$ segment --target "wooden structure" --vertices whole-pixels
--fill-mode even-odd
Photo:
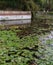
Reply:
[[[22,24],[26,24],[31,23],[31,12],[29,11],[0,11],[0,25],[15,25]]]

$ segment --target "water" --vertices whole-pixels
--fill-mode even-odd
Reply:
[[[37,32],[39,32],[39,35],[38,36],[39,36],[40,44],[39,45],[38,51],[36,53],[37,56],[39,56],[41,58],[37,59],[37,63],[38,63],[38,65],[53,65],[53,20],[49,18],[52,18],[53,16],[50,17],[49,16],[45,16],[48,17],[49,20],[41,19],[43,17],[39,16],[39,14],[38,15],[39,17],[41,18],[34,21],[34,23],[33,23],[33,29],[34,29],[34,32],[36,30]],[[34,29],[35,27],[37,27],[37,29]],[[43,18],[45,17],[44,15]],[[35,23],[35,22],[37,22]],[[47,32],[46,32],[47,31]],[[41,33],[41,34],[40,33]],[[40,35],[40,36],[39,36]]]
[[[29,19],[25,19],[27,20],[20,19],[22,20],[6,20],[8,21],[2,20],[0,21],[0,25],[21,25],[22,23],[22,25],[26,24],[30,24],[31,22],[31,20]]]
[[[46,43],[46,41],[53,40],[53,31],[49,31],[51,32],[47,34],[40,37],[40,41],[43,43]]]
[[[39,47],[39,51],[38,49],[40,55],[40,59],[38,61],[39,65],[53,65],[53,31],[49,32],[51,33],[41,36],[39,40],[41,41],[41,43]]]

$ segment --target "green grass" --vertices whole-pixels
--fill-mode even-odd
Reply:
[[[17,30],[10,30],[6,31],[8,30],[2,30],[4,31],[0,31],[0,65],[27,65],[27,62],[32,59],[34,59],[36,59],[32,57],[34,56],[32,56],[35,52],[33,51],[31,50],[29,50],[31,48],[32,49],[34,50],[35,47],[35,50],[36,51],[37,48],[36,47],[37,45],[38,47],[39,41],[37,36],[30,35],[32,36],[26,36],[21,39],[19,37],[17,34],[17,32],[20,32]],[[27,49],[24,48],[30,48]]]
[[[52,62],[53,58],[53,51],[52,53],[53,49],[52,51],[53,47],[47,46],[48,44],[52,44],[53,40],[53,38],[51,43],[51,40],[47,40],[46,43],[47,44],[40,44],[41,42],[39,40],[39,36],[34,35],[36,34],[33,35],[33,34],[25,36],[22,38],[18,37],[20,36],[16,34],[19,32],[23,33],[20,31],[22,30],[3,30],[1,31],[0,29],[0,65],[28,65],[28,61],[35,60],[36,61],[38,65],[53,65],[53,60]]]

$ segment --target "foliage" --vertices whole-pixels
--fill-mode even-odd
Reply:
[[[35,1],[31,0],[28,1],[26,0],[21,1],[23,0],[0,0],[0,9],[4,9],[9,10],[7,9],[12,10],[12,9],[17,10],[34,10],[38,8],[38,5],[33,2]],[[4,4],[4,8],[3,6]]]
[[[53,10],[53,0],[0,0],[0,9],[3,10],[24,10],[24,11],[28,10],[26,11],[31,10],[35,11],[39,10],[44,9],[42,10],[47,9]],[[4,6],[3,7],[3,5],[4,5]]]
[[[0,65],[13,65],[11,64],[16,65],[27,65],[27,62],[32,59],[36,59],[33,57],[33,54],[35,53],[34,50],[35,52],[38,48],[38,44],[41,42],[38,41],[38,37],[36,36],[30,35],[32,36],[26,36],[21,39],[20,40],[19,35],[18,37],[16,33],[20,31],[16,30],[3,30],[1,31],[0,32]]]
[[[13,65],[11,64],[16,65],[28,65],[28,62],[31,60],[35,60],[36,61],[38,65],[53,65],[53,51],[52,53],[53,49],[52,43],[53,45],[52,41],[53,43],[53,39],[51,40],[47,40],[46,43],[43,44],[42,42],[41,44],[38,38],[40,36],[31,35],[25,36],[22,38],[21,38],[16,34],[19,32],[21,32],[21,30],[16,30],[12,29],[14,30],[0,30],[0,65]]]

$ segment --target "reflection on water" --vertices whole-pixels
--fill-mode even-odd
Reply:
[[[27,24],[31,23],[31,20],[29,19],[26,20],[24,19],[21,20],[21,19],[17,20],[9,20],[5,21],[5,20],[0,21],[0,25],[16,25],[23,24]]]
[[[52,30],[49,34],[41,36],[40,39],[42,42],[43,43],[48,40],[49,40],[53,39],[53,32]]]
[[[53,31],[49,32],[51,33],[41,36],[40,35],[40,39],[41,43],[39,47],[39,51],[38,49],[40,56],[40,60],[37,61],[39,61],[39,65],[43,64],[44,65],[51,65],[49,64],[53,65]]]
[[[36,32],[42,33],[38,35],[39,36],[39,39],[41,41],[41,44],[39,44],[39,47],[37,53],[36,53],[38,56],[40,56],[40,59],[37,59],[38,65],[53,65],[53,31],[50,31],[53,30],[53,20],[42,20],[40,19],[40,20],[35,20],[34,23],[32,23],[33,30]],[[45,33],[43,34],[43,33]],[[40,36],[39,35],[40,35]]]

